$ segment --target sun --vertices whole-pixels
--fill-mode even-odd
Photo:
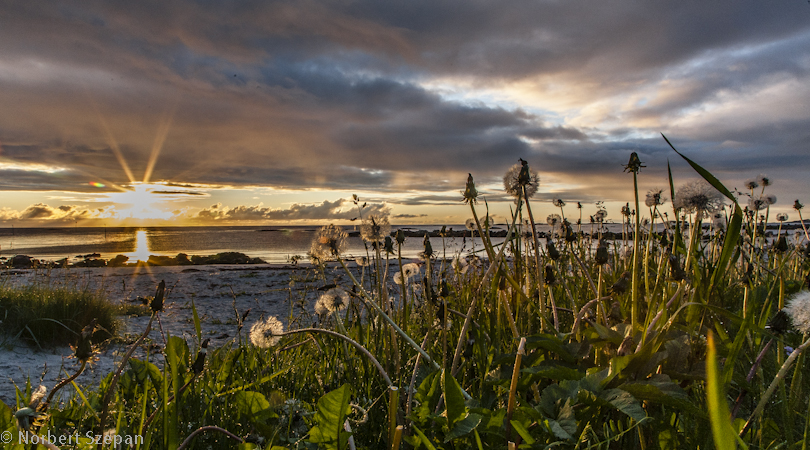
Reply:
[[[115,204],[119,218],[124,219],[153,220],[170,219],[174,214],[167,208],[163,208],[167,205],[163,197],[155,192],[160,190],[164,187],[160,184],[140,182],[133,182],[127,187],[130,187],[122,192],[109,193],[109,200]]]

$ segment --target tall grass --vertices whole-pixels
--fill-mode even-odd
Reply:
[[[806,448],[810,431],[808,362],[803,352],[809,341],[772,318],[804,284],[810,266],[802,237],[793,236],[785,249],[763,241],[756,214],[746,214],[737,197],[709,172],[684,156],[699,176],[730,201],[723,226],[703,227],[701,213],[674,199],[676,181],[670,177],[670,203],[650,209],[656,213],[672,207],[661,228],[641,226],[637,187],[635,224],[623,240],[604,232],[599,221],[593,233],[576,232],[566,220],[541,244],[535,224],[526,230],[521,219],[531,193],[521,184],[505,242],[492,245],[486,221],[479,220],[480,197],[471,174],[464,195],[485,248],[476,255],[456,255],[456,261],[437,260],[432,248],[426,248],[417,275],[403,265],[391,239],[369,238],[374,255],[368,268],[350,267],[335,228],[314,243],[312,277],[325,288],[335,284],[353,295],[348,307],[316,315],[306,309],[291,309],[286,331],[271,337],[275,346],[253,345],[239,333],[230,343],[205,353],[198,316],[193,311],[196,335],[190,342],[167,336],[157,361],[127,359],[98,386],[59,406],[46,426],[59,430],[91,430],[98,426],[101,409],[113,404],[108,421],[118,435],[143,435],[147,441],[136,448],[344,448],[557,448],[686,449],[711,448]],[[0,406],[0,429],[13,429],[9,413]],[[634,187],[645,172],[634,171]]]
[[[33,284],[25,286],[13,286],[3,283],[0,287],[0,319],[3,325],[0,331],[6,339],[16,337],[33,346],[41,348],[75,343],[78,339],[80,331],[94,319],[102,331],[94,336],[95,342],[100,342],[114,336],[119,326],[117,319],[119,309],[105,298],[100,292],[74,287]]]

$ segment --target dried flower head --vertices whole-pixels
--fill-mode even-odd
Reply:
[[[347,233],[340,227],[331,224],[321,228],[312,243],[310,253],[312,257],[322,261],[327,261],[336,259],[347,249]]]
[[[473,178],[471,174],[468,174],[468,178],[466,184],[465,190],[463,193],[463,197],[464,203],[471,203],[469,202],[475,203],[477,202],[478,192],[475,186]]]
[[[409,263],[402,266],[402,270],[394,275],[394,282],[397,284],[407,284],[411,278],[419,273],[419,268],[418,264],[413,263]]]
[[[759,174],[756,179],[756,180],[762,187],[766,187],[771,185],[772,183],[771,179],[765,175],[763,174]]]
[[[547,224],[551,227],[553,228],[559,225],[562,221],[562,217],[558,214],[550,214],[547,218]]]
[[[596,221],[596,222],[600,222],[600,223],[604,221],[608,214],[606,209],[602,208],[599,208],[595,214],[594,217]]]
[[[724,205],[724,196],[712,186],[703,180],[688,183],[680,187],[676,193],[674,202],[676,209],[681,209],[686,213],[697,213],[702,216],[714,214],[722,209]]]
[[[788,214],[784,213],[780,213],[776,215],[776,217],[777,221],[782,222],[787,221],[789,217]]]
[[[771,194],[764,196],[764,200],[766,201],[767,205],[772,205],[776,203],[777,202],[777,198],[775,195]]]
[[[803,207],[804,206],[797,198],[794,203],[793,207],[795,210],[800,211]]]
[[[645,204],[647,207],[651,207],[658,206],[664,204],[665,200],[663,196],[663,189],[659,188],[654,188],[656,189],[649,190],[646,195]]]
[[[476,229],[477,227],[475,220],[472,218],[470,218],[465,221],[465,228],[468,230],[472,231]]]
[[[794,295],[789,301],[784,310],[790,317],[793,325],[796,330],[804,334],[810,333],[810,291],[804,290]]]
[[[759,196],[761,197],[751,197],[748,202],[748,209],[751,211],[758,211],[766,209],[769,206],[765,197]]]
[[[369,242],[380,242],[390,235],[391,230],[391,226],[387,215],[370,215],[367,219],[362,222],[361,229],[361,236],[364,241]]]
[[[523,166],[520,164],[515,164],[507,171],[503,178],[504,188],[506,192],[516,198],[521,198],[523,195],[523,188],[525,185],[526,197],[531,198],[536,192],[539,185],[539,177],[537,173],[531,169],[527,169],[527,173],[522,178]]]
[[[350,296],[346,291],[340,288],[334,288],[328,290],[321,295],[316,303],[316,309],[317,307],[317,303],[321,303],[329,313],[345,309],[350,304]]]
[[[759,182],[755,179],[750,179],[745,182],[745,187],[750,190],[752,190],[758,187],[759,187]]]
[[[561,199],[559,198],[554,198],[552,201],[553,205],[556,207],[564,207],[566,203]]]
[[[276,317],[270,316],[264,321],[257,322],[252,325],[249,336],[252,343],[256,346],[262,348],[269,348],[278,344],[284,331],[284,326]]]

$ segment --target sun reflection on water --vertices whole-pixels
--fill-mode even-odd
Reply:
[[[145,262],[148,260],[150,253],[147,237],[147,230],[136,230],[135,240],[136,242],[135,251],[125,255],[129,257],[129,262],[134,262],[138,261]]]

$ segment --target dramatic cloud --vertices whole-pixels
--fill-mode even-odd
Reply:
[[[247,206],[242,205],[231,208],[224,206],[220,203],[211,206],[195,213],[191,218],[200,221],[231,222],[256,221],[311,221],[340,220],[355,220],[359,218],[357,206],[352,201],[344,199],[340,199],[332,202],[328,201],[316,205],[293,204],[287,209],[278,209],[267,207],[261,205]],[[363,209],[363,214],[368,215],[372,214],[389,215],[389,208],[383,204],[367,204]]]
[[[21,211],[12,210],[8,208],[4,208],[0,210],[0,221],[16,221],[25,223],[46,222],[59,222],[72,223],[76,221],[82,221],[109,217],[109,211],[105,208],[90,209],[85,206],[71,205],[62,205],[57,207],[53,207],[43,203],[38,203],[29,206]]]
[[[680,149],[733,187],[753,173],[768,172],[777,182],[773,191],[783,199],[810,192],[807,124],[810,120],[810,6],[805,2],[652,2],[635,0],[601,3],[503,1],[499,2],[439,1],[379,2],[253,1],[233,2],[155,1],[119,3],[92,0],[85,2],[3,2],[0,11],[0,191],[89,193],[140,182],[165,182],[164,196],[206,197],[237,207],[186,207],[199,221],[292,220],[351,218],[346,204],[312,206],[312,199],[267,199],[268,207],[182,191],[183,186],[214,185],[304,193],[314,191],[364,191],[387,198],[395,218],[412,219],[421,214],[398,207],[458,204],[449,193],[461,190],[468,173],[506,214],[510,198],[497,190],[502,173],[523,157],[541,174],[538,202],[558,196],[575,201],[628,201],[633,186],[620,168],[635,150],[647,166],[641,174],[642,189],[665,184],[667,161],[680,181],[696,175],[660,138],[662,131]],[[13,195],[6,193],[0,207],[10,207]],[[11,207],[21,214],[30,202]]]

